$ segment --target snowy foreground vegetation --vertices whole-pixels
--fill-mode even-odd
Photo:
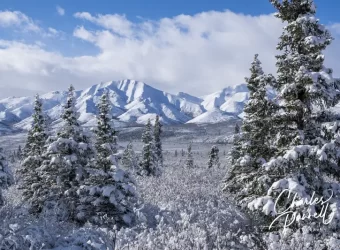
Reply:
[[[234,249],[285,250],[340,250],[340,131],[339,114],[333,113],[332,108],[340,102],[340,80],[332,77],[332,70],[324,66],[324,57],[322,52],[332,41],[331,35],[315,17],[316,9],[312,0],[270,0],[278,12],[276,16],[286,23],[277,48],[277,77],[263,72],[259,57],[256,53],[250,68],[250,76],[246,77],[249,99],[244,109],[244,119],[235,125],[233,137],[228,134],[220,135],[221,130],[215,129],[221,137],[207,138],[195,138],[192,131],[180,139],[176,137],[171,140],[169,134],[165,138],[164,131],[170,131],[161,124],[161,114],[156,114],[155,119],[148,119],[137,144],[132,139],[137,134],[130,127],[117,133],[113,123],[111,95],[107,92],[102,92],[97,109],[96,124],[90,131],[80,124],[73,86],[69,88],[57,129],[53,130],[39,97],[35,100],[32,126],[28,132],[24,147],[7,156],[0,150],[0,250],[20,249],[151,249],[179,249],[230,250]],[[122,151],[117,142],[119,134],[126,139],[127,145]],[[275,90],[276,96],[272,99],[267,89]],[[228,153],[226,143],[231,141],[233,145]],[[203,127],[195,127],[203,130],[206,136],[209,132]]]
[[[1,215],[4,219],[1,223],[1,244],[17,244],[12,249],[29,249],[30,244],[34,245],[33,249],[68,249],[72,246],[76,249],[186,249],[233,249],[247,249],[248,242],[252,242],[247,232],[247,220],[245,216],[232,206],[222,194],[220,186],[215,184],[221,182],[225,172],[225,167],[207,169],[207,154],[206,150],[202,155],[193,150],[196,167],[193,169],[185,167],[187,155],[174,157],[174,151],[164,154],[165,158],[163,173],[160,177],[147,177],[135,176],[139,198],[135,211],[137,217],[133,226],[116,230],[107,230],[89,225],[85,225],[80,228],[71,223],[60,222],[52,215],[39,219],[28,215],[24,208],[14,208],[21,202],[18,198],[18,192],[13,185],[6,194],[10,202],[1,211]]]

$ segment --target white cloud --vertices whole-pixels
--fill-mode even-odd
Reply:
[[[0,30],[2,29],[1,28],[10,30],[15,31],[19,31],[24,34],[31,33],[33,32],[34,35],[39,35],[43,37],[54,38],[58,37],[61,38],[63,34],[63,32],[57,30],[51,27],[49,27],[45,29],[39,26],[36,21],[19,11],[9,11],[5,10],[7,11],[0,11]]]
[[[57,13],[61,16],[64,16],[65,15],[65,11],[62,7],[58,6],[56,6]]]
[[[78,90],[103,81],[116,80],[128,78],[144,81],[159,89],[171,92],[182,91],[197,95],[207,94],[225,87],[244,82],[244,77],[249,75],[250,64],[255,53],[259,53],[266,73],[275,73],[276,52],[275,48],[282,30],[282,23],[271,15],[253,16],[248,16],[227,11],[221,12],[212,11],[202,13],[192,16],[182,15],[171,18],[164,18],[157,21],[144,21],[137,23],[131,23],[125,16],[115,15],[92,15],[86,12],[76,13],[75,17],[95,24],[99,27],[93,30],[86,26],[86,22],[81,26],[75,27],[73,34],[77,43],[90,43],[100,51],[95,55],[90,55],[85,49],[82,56],[70,57],[64,56],[60,53],[48,51],[48,46],[28,45],[21,42],[15,42],[0,40],[0,94],[4,87],[7,92],[9,87],[15,89],[15,94],[25,94],[17,89],[23,86],[32,91],[49,91],[57,89],[65,89],[72,82]],[[336,40],[326,53],[326,66],[333,67],[336,76],[340,69],[336,55],[340,54],[340,43]],[[340,40],[340,33],[333,32],[335,38]],[[337,29],[336,24],[331,31]],[[53,33],[52,29],[48,32]]]
[[[39,26],[35,24],[33,20],[21,12],[19,11],[10,11],[4,10],[6,11],[0,11],[0,27],[8,28],[11,27],[18,27],[22,28],[26,31],[33,31],[37,32],[41,30],[40,29]]]
[[[96,40],[94,35],[83,27],[84,26],[79,26],[81,27],[76,28],[73,33],[74,36],[89,42],[95,42],[95,40]]]
[[[65,34],[63,32],[55,29],[51,27],[48,27],[46,31],[44,31],[43,36],[43,37],[54,38],[63,38],[61,37]]]
[[[100,14],[96,16],[92,16],[90,13],[86,12],[79,12],[74,14],[74,17],[92,22],[116,33],[117,34],[125,36],[130,36],[133,34],[131,29],[132,29],[133,24],[129,21],[127,20],[125,16],[120,15],[116,14],[108,15],[102,15]]]

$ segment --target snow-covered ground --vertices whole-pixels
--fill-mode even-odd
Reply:
[[[198,125],[196,124],[187,124],[168,126],[163,126],[163,133],[162,137],[164,150],[173,151],[177,149],[181,150],[182,148],[186,150],[188,143],[193,142],[193,149],[202,147],[206,151],[215,143],[221,146],[220,151],[222,154],[227,148],[226,144],[231,143],[231,140],[236,120],[231,120],[223,123]],[[136,127],[118,128],[118,132],[119,145],[125,147],[129,141],[133,142],[135,150],[138,151],[142,148],[141,137],[143,130],[143,126]],[[25,142],[26,133],[14,133],[6,135],[0,136],[0,143],[5,151],[10,151],[17,150],[19,145],[23,146]],[[92,129],[89,126],[88,129]]]
[[[117,236],[117,249],[179,249],[251,249],[252,245],[247,228],[248,222],[247,218],[228,202],[221,190],[221,182],[225,174],[225,159],[221,156],[222,168],[207,169],[207,152],[196,147],[193,152],[195,168],[189,169],[185,167],[186,156],[181,156],[180,152],[176,158],[172,152],[165,153],[165,166],[161,177],[137,178],[138,189],[143,205],[141,209],[142,215],[141,222],[134,228],[120,231]]]
[[[197,148],[193,150],[195,168],[189,169],[184,166],[186,157],[178,153],[177,158],[167,147],[164,155],[165,163],[161,177],[135,177],[140,200],[136,212],[138,217],[134,226],[130,228],[124,228],[112,234],[106,234],[102,231],[87,227],[80,229],[71,225],[33,220],[23,220],[19,224],[6,220],[0,233],[8,229],[6,236],[12,240],[21,244],[26,241],[19,236],[24,235],[27,241],[34,239],[37,248],[44,243],[44,249],[64,250],[69,249],[105,249],[100,239],[116,241],[115,249],[121,250],[126,249],[135,250],[142,249],[146,250],[179,249],[252,249],[252,239],[250,239],[251,232],[248,227],[248,219],[231,204],[221,191],[221,182],[225,174],[225,158],[221,157],[222,164],[220,168],[215,167],[211,169],[207,169],[207,156],[206,147]],[[10,195],[14,200],[16,192],[10,190]],[[12,248],[25,250],[29,248]]]
[[[289,237],[289,241],[282,243],[274,235],[259,236],[251,225],[250,220],[228,200],[227,194],[221,191],[221,185],[229,165],[225,156],[231,148],[230,141],[234,127],[234,121],[220,124],[201,125],[189,124],[173,126],[164,126],[163,142],[164,166],[161,177],[141,177],[133,174],[136,182],[139,199],[135,212],[137,216],[133,227],[107,231],[87,225],[81,228],[72,223],[58,222],[53,216],[46,219],[39,219],[30,217],[21,206],[20,193],[15,186],[10,188],[5,194],[10,203],[0,211],[0,249],[24,250],[29,249],[78,250],[82,249],[107,250],[161,250],[165,249],[172,250],[215,250],[284,249],[288,250],[299,249],[310,249],[306,243],[313,236],[302,233]],[[119,128],[119,144],[122,151],[130,140],[137,155],[142,149],[140,138],[143,127]],[[20,133],[0,137],[0,145],[9,153],[25,143],[25,134]],[[215,144],[219,147],[220,167],[207,168],[208,151]],[[186,168],[186,149],[191,142],[195,168]],[[328,244],[333,246],[330,250],[339,250],[340,242],[334,239]],[[262,242],[268,242],[267,248],[257,248]],[[7,248],[2,244],[7,244]]]
[[[184,125],[179,127],[164,127],[166,135],[163,142],[164,162],[163,174],[159,177],[145,177],[135,176],[139,198],[139,202],[136,209],[137,219],[133,227],[125,228],[115,232],[115,236],[90,227],[81,229],[67,224],[60,225],[57,221],[48,223],[24,216],[18,208],[13,212],[14,206],[20,204],[19,198],[20,194],[15,188],[11,188],[6,194],[11,204],[7,210],[3,211],[2,216],[5,218],[1,225],[0,236],[0,243],[6,240],[16,242],[20,245],[34,240],[37,248],[45,244],[44,249],[107,249],[102,247],[99,238],[106,237],[116,242],[115,249],[148,249],[152,250],[171,249],[249,249],[253,241],[249,237],[250,233],[246,226],[248,222],[246,216],[241,213],[229,202],[221,190],[221,183],[226,172],[227,162],[225,155],[230,148],[229,144],[219,144],[221,166],[208,169],[207,164],[209,150],[213,144],[203,142],[208,138],[221,134],[215,127],[201,127],[201,130],[197,130],[197,126]],[[18,145],[23,145],[25,138],[25,134],[16,134],[0,137],[0,144],[9,152],[17,149]],[[185,164],[187,147],[190,141],[194,141],[192,148],[195,168],[186,168]],[[120,140],[120,145],[123,149],[129,140],[129,134],[133,134],[141,128],[130,128],[120,131],[124,138]],[[136,139],[133,143],[134,150],[138,153],[143,145]],[[18,213],[26,219],[16,220],[11,217],[12,213]],[[230,130],[232,125],[220,125],[220,130]],[[188,133],[197,137],[187,140]],[[27,249],[22,246],[14,249]]]

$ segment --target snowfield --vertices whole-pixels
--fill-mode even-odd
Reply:
[[[168,136],[163,144],[164,164],[161,177],[143,177],[133,174],[137,184],[137,189],[139,200],[135,211],[137,216],[132,227],[110,232],[89,226],[78,228],[74,225],[60,222],[51,214],[49,221],[30,217],[25,209],[20,206],[20,192],[14,186],[5,193],[6,197],[9,201],[7,205],[1,209],[0,215],[3,219],[0,223],[0,249],[56,249],[60,250],[71,249],[176,249],[249,249],[254,243],[248,226],[247,228],[248,219],[233,206],[222,193],[220,184],[226,172],[227,161],[224,155],[230,149],[228,144],[220,144],[220,168],[215,167],[211,169],[207,169],[208,152],[213,144],[203,143],[201,139],[193,143],[194,168],[190,169],[185,167],[187,142],[180,134],[192,133],[193,129],[189,124],[185,126],[168,128],[167,131],[172,130],[176,136]],[[0,137],[0,141],[8,153],[14,150],[25,141],[25,134],[16,134],[14,135]],[[207,127],[204,134],[198,133],[205,140],[205,136],[212,137],[213,132],[218,133],[216,129]],[[142,146],[138,140],[132,144],[137,155]],[[134,132],[139,128],[125,130],[126,135]],[[129,140],[121,140],[120,145],[125,146]],[[182,138],[175,145],[174,141],[178,138]]]
[[[80,228],[73,224],[58,221],[54,214],[47,215],[47,219],[34,218],[28,215],[25,208],[21,207],[20,192],[14,185],[4,194],[9,202],[0,211],[0,249],[24,250],[28,249],[73,250],[87,249],[96,250],[141,250],[181,250],[186,249],[191,250],[223,250],[246,250],[267,249],[272,250],[283,249],[287,250],[302,249],[321,249],[308,247],[309,242],[315,240],[311,235],[303,233],[288,236],[288,243],[279,239],[276,235],[272,234],[267,235],[263,238],[259,237],[246,215],[239,211],[221,190],[221,184],[229,165],[226,156],[230,148],[234,121],[222,124],[200,125],[191,124],[174,126],[164,126],[163,142],[164,166],[161,177],[144,177],[133,175],[136,181],[139,200],[135,210],[136,217],[132,227],[109,231],[88,225]],[[142,146],[140,139],[142,127],[132,127],[130,128],[121,128],[119,134],[119,150],[121,153],[130,140],[137,155],[141,152]],[[26,135],[21,133],[0,137],[0,142],[8,154],[24,143]],[[220,151],[219,155],[221,164],[220,168],[207,169],[208,153],[213,144],[218,145]],[[186,168],[186,148],[191,141],[195,168]],[[340,241],[331,238],[328,242],[329,250],[340,250]],[[268,243],[268,248],[258,248],[263,241]],[[16,167],[18,162],[10,165]]]

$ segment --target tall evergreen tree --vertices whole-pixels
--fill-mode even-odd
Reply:
[[[136,155],[133,149],[133,146],[131,142],[129,142],[129,143],[125,149],[123,153],[122,159],[122,163],[124,167],[128,169],[132,169],[134,173],[135,169],[136,171],[137,166],[136,159]]]
[[[154,143],[155,147],[156,163],[157,163],[159,167],[163,167],[163,158],[162,145],[161,138],[162,130],[162,126],[159,120],[159,116],[157,114],[154,126]]]
[[[240,127],[238,123],[236,123],[235,126],[234,130],[234,134],[239,134],[240,132]]]
[[[217,146],[215,144],[213,147],[212,145],[211,151],[210,149],[208,164],[208,168],[212,168],[215,164],[218,168],[220,166],[219,157],[219,150]]]
[[[337,103],[339,99],[339,81],[333,79],[331,70],[323,67],[324,57],[321,52],[330,44],[332,37],[325,27],[319,24],[319,20],[314,17],[316,9],[312,0],[294,0],[288,1],[270,0],[278,11],[276,16],[287,23],[277,48],[281,53],[277,57],[278,76],[276,81],[273,85],[277,92],[277,97],[279,108],[272,117],[274,136],[267,143],[272,142],[275,149],[272,159],[262,165],[260,178],[256,178],[258,190],[247,197],[248,186],[240,193],[247,196],[240,198],[247,201],[248,210],[257,215],[257,220],[269,225],[277,214],[274,204],[276,199],[282,191],[288,190],[294,194],[285,199],[280,199],[281,209],[293,203],[292,211],[300,218],[310,211],[319,213],[323,209],[320,203],[307,205],[303,203],[294,202],[293,197],[298,200],[302,199],[307,200],[317,197],[327,199],[332,197],[329,201],[329,207],[324,211],[326,218],[334,218],[328,228],[338,229],[340,218],[339,208],[340,200],[339,182],[340,178],[339,153],[339,144],[337,140],[327,141],[322,134],[319,112],[327,109]],[[307,220],[296,220],[290,228],[295,229],[307,226],[312,222],[317,222],[316,218],[312,217]],[[284,218],[280,218],[271,230],[281,230],[284,224]],[[321,227],[308,227],[309,231],[322,231]]]
[[[28,132],[28,134],[23,152],[24,159],[21,163],[21,167],[19,171],[20,179],[20,183],[19,187],[23,190],[23,194],[24,200],[28,202],[31,206],[33,213],[37,210],[34,197],[34,193],[36,189],[40,184],[41,179],[39,175],[37,170],[41,165],[43,161],[43,157],[44,149],[47,138],[46,126],[45,125],[45,120],[42,108],[42,104],[41,100],[37,94],[35,99],[34,106],[34,111],[32,115],[33,120],[31,128]]]
[[[17,154],[17,158],[21,161],[23,156],[23,152],[20,144],[18,147],[17,153],[16,151]]]
[[[144,175],[151,176],[149,175],[157,176],[161,174],[160,169],[156,163],[155,148],[154,142],[152,134],[152,128],[150,118],[145,126],[145,128],[142,137],[143,146],[142,155],[142,159],[140,163],[140,167],[139,174]]]
[[[240,140],[241,134],[240,128],[238,124],[235,125],[235,126],[232,144],[232,147],[229,154],[228,155],[228,160],[229,160],[231,164],[233,164],[240,158],[241,154],[241,144]]]
[[[192,145],[191,143],[188,145],[187,154],[186,167],[191,168],[195,167],[194,166],[194,161],[192,153]]]
[[[4,153],[2,148],[0,148],[0,207],[4,205],[5,202],[3,197],[2,194],[2,190],[7,188],[14,183],[13,175],[8,166],[7,160]]]
[[[70,86],[66,103],[63,112],[61,116],[62,120],[62,124],[56,135],[48,138],[44,155],[44,160],[39,170],[42,179],[40,187],[35,194],[38,200],[39,208],[41,211],[45,205],[56,205],[64,211],[68,211],[68,219],[72,220],[76,219],[76,208],[79,203],[79,199],[77,194],[77,190],[84,179],[84,168],[92,164],[94,157],[94,151],[88,135],[83,130],[79,123],[78,118],[79,114],[75,110],[75,96],[73,86]]]
[[[87,176],[83,185],[79,188],[78,193],[80,197],[80,203],[78,210],[77,218],[83,222],[88,221],[93,224],[100,226],[111,227],[115,225],[120,226],[130,224],[132,220],[133,210],[133,204],[135,196],[134,182],[128,173],[119,168],[115,154],[117,141],[116,132],[113,126],[113,119],[111,113],[111,104],[107,93],[103,93],[98,106],[99,111],[97,116],[96,141],[95,145],[97,154],[96,162],[93,166],[86,168]]]
[[[283,53],[277,56],[277,75],[276,87],[282,111],[277,117],[275,125],[280,132],[280,136],[277,140],[276,146],[283,152],[291,146],[306,144],[316,144],[316,140],[320,135],[319,123],[315,121],[313,114],[316,106],[321,109],[325,109],[335,104],[338,100],[336,97],[338,91],[334,87],[334,81],[332,77],[332,70],[324,67],[324,58],[322,51],[331,43],[332,38],[328,30],[319,24],[319,20],[315,18],[315,7],[313,1],[309,1],[295,0],[291,2],[285,0],[281,3],[277,0],[271,0],[272,4],[278,10],[277,17],[289,24],[284,29],[277,47]]]
[[[227,175],[225,188],[229,190],[235,197],[235,198],[243,207],[247,205],[247,201],[263,191],[263,187],[258,185],[258,180],[262,175],[262,164],[269,160],[273,154],[273,150],[270,145],[270,133],[272,124],[271,115],[274,110],[274,103],[267,98],[266,90],[268,85],[273,85],[274,79],[271,75],[267,76],[264,74],[257,54],[255,56],[250,69],[251,76],[246,79],[247,85],[249,92],[249,100],[244,108],[244,117],[242,125],[242,135],[238,137],[233,149],[233,161]],[[235,128],[235,132],[240,130]]]

